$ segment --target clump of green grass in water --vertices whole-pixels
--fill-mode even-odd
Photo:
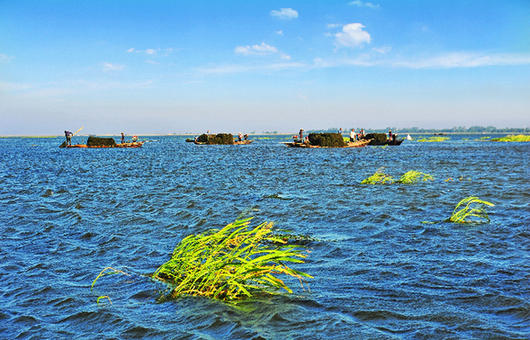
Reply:
[[[530,142],[530,135],[510,135],[503,137],[499,138],[495,138],[491,139],[491,141],[500,142]]]
[[[434,178],[431,175],[413,170],[411,170],[402,175],[398,181],[396,182],[403,184],[412,184],[416,183],[420,181],[427,181],[431,180],[431,182]]]
[[[489,223],[490,219],[485,209],[487,205],[488,206],[495,206],[491,203],[483,200],[481,200],[477,197],[472,196],[464,199],[459,202],[456,206],[451,217],[447,220],[454,223]]]
[[[373,175],[365,179],[360,183],[362,184],[390,184],[394,183],[394,179],[380,170],[377,170]]]
[[[449,137],[430,137],[426,138],[418,139],[417,142],[441,142],[449,140]]]
[[[281,274],[297,278],[302,283],[303,278],[313,278],[309,275],[291,268],[285,263],[304,263],[304,248],[296,245],[287,245],[285,240],[275,236],[272,231],[273,224],[265,222],[253,228],[249,225],[252,218],[239,219],[219,230],[212,230],[203,234],[191,235],[183,239],[174,249],[171,259],[160,266],[152,276],[155,279],[174,285],[171,292],[172,297],[189,296],[202,296],[225,301],[235,301],[246,297],[250,297],[257,292],[274,294],[283,289],[292,294],[291,289],[277,276]]]

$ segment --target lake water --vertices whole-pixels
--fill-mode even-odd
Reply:
[[[280,144],[287,136],[258,139],[249,146],[198,146],[184,142],[184,136],[145,137],[152,140],[139,149],[58,149],[64,139],[0,138],[0,307],[0,338],[241,338],[246,339],[325,338],[530,338],[530,196],[529,165],[530,143],[502,143],[474,141],[477,136],[451,136],[449,141],[438,143],[405,142],[400,146],[347,149],[292,149]],[[316,238],[307,245],[311,252],[305,264],[293,266],[314,276],[303,291],[296,280],[287,280],[295,294],[248,300],[235,306],[202,298],[158,301],[164,286],[146,276],[167,260],[176,244],[185,236],[229,224],[242,212],[252,213],[255,222],[274,221],[278,227]],[[496,205],[488,208],[490,224],[460,225],[444,222],[429,225],[421,221],[442,221],[449,217],[458,201],[473,194]],[[383,166],[386,173],[396,177],[411,169],[431,174],[435,181],[409,185],[360,185],[361,181]],[[90,287],[98,273],[108,265],[131,274],[106,276],[98,280],[93,292]],[[98,296],[108,296],[113,303],[96,303]],[[76,136],[73,143],[87,140]]]

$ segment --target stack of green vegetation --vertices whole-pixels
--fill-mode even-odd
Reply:
[[[363,184],[390,184],[394,183],[394,179],[391,176],[387,175],[380,170],[377,170],[373,175],[365,179],[360,183]]]
[[[441,142],[449,140],[449,137],[444,137],[434,136],[436,137],[431,137],[419,139],[418,138],[417,142]]]
[[[433,180],[433,177],[430,175],[425,173],[412,170],[411,170],[402,175],[400,179],[396,182],[403,184],[414,184],[420,181],[426,181]]]
[[[372,139],[372,142],[371,140],[370,145],[383,145],[387,143],[388,141],[387,135],[384,133],[370,133],[365,135],[364,139]]]
[[[491,139],[491,141],[502,142],[530,142],[530,135],[510,135],[503,137],[499,138],[495,138]]]
[[[100,146],[115,147],[116,143],[114,139],[110,137],[101,137],[89,136],[87,142],[87,146]]]
[[[489,217],[485,209],[486,206],[495,206],[491,203],[486,201],[481,200],[477,197],[472,196],[464,199],[459,202],[456,206],[451,217],[447,220],[454,223],[486,223],[490,221]]]
[[[342,135],[338,133],[310,133],[308,136],[310,144],[323,147],[343,147],[346,145]]]
[[[233,135],[228,133],[221,133],[216,135],[210,134],[212,135],[204,134],[200,135],[197,139],[198,142],[208,144],[214,144],[229,145],[234,144],[234,142]]]
[[[202,296],[225,301],[232,301],[251,296],[256,293],[268,293],[273,294],[282,289],[288,292],[293,293],[291,289],[277,276],[282,274],[297,278],[301,283],[303,278],[313,278],[309,275],[286,266],[286,262],[303,263],[306,256],[302,253],[304,249],[300,246],[287,244],[285,240],[273,234],[272,229],[272,223],[264,223],[252,228],[249,225],[251,218],[236,220],[219,230],[211,230],[203,234],[191,235],[183,239],[174,250],[171,259],[159,267],[152,277],[172,285],[171,295],[175,297],[186,296]]]

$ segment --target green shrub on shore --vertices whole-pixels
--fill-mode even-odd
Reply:
[[[413,170],[407,172],[401,176],[397,183],[406,184],[412,184],[416,183],[420,181],[427,181],[431,180],[431,182],[434,178],[431,175]]]
[[[492,138],[491,141],[500,142],[530,142],[530,135],[508,135],[508,136],[497,138]]]
[[[494,206],[494,204],[483,200],[481,200],[477,197],[472,196],[464,199],[459,202],[456,206],[451,216],[448,221],[455,223],[488,223],[490,220],[488,215],[485,209],[487,205],[488,206]]]
[[[295,245],[288,245],[285,240],[274,235],[272,231],[273,224],[265,222],[253,228],[249,225],[251,218],[237,220],[218,230],[214,229],[202,234],[188,236],[179,243],[174,250],[171,259],[159,267],[152,276],[153,278],[173,285],[171,293],[172,297],[189,296],[202,296],[225,301],[232,301],[251,296],[257,292],[273,294],[282,289],[292,294],[292,290],[277,276],[282,274],[299,279],[301,284],[304,278],[313,278],[310,275],[293,269],[286,265],[287,262],[298,263],[304,263],[303,247]]]

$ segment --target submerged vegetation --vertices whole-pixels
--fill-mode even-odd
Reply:
[[[449,140],[449,137],[445,137],[433,136],[435,137],[430,137],[418,139],[417,142],[441,142]]]
[[[494,204],[480,199],[478,197],[472,196],[464,199],[459,202],[456,206],[451,216],[448,221],[455,223],[488,223],[490,220],[488,215],[485,209],[487,205],[488,206],[494,206]]]
[[[507,136],[498,138],[494,138],[490,140],[492,141],[499,142],[530,142],[530,135],[509,135]]]
[[[361,184],[390,184],[394,183],[394,179],[390,176],[386,174],[381,170],[377,170],[374,174],[367,178],[362,181]]]
[[[225,301],[231,301],[253,296],[257,292],[273,294],[282,289],[292,294],[292,290],[277,276],[282,274],[297,278],[302,285],[303,278],[313,278],[310,275],[293,269],[286,265],[285,262],[303,263],[306,256],[303,252],[304,248],[300,246],[289,244],[283,239],[273,234],[272,228],[273,224],[265,222],[253,228],[249,225],[251,218],[237,220],[218,230],[214,229],[202,234],[191,235],[183,239],[174,249],[171,259],[160,266],[152,276],[155,279],[172,284],[171,297],[188,296],[202,296]]]
[[[401,176],[399,180],[395,181],[391,176],[386,174],[379,168],[373,175],[363,180],[360,184],[391,184],[395,183],[406,184],[412,184],[416,183],[420,181],[427,181],[435,179],[431,175],[421,172],[413,170],[407,172]]]
[[[433,178],[431,175],[413,170],[411,170],[402,175],[398,181],[396,182],[403,184],[412,184],[416,183],[420,181],[426,181],[433,180]]]

